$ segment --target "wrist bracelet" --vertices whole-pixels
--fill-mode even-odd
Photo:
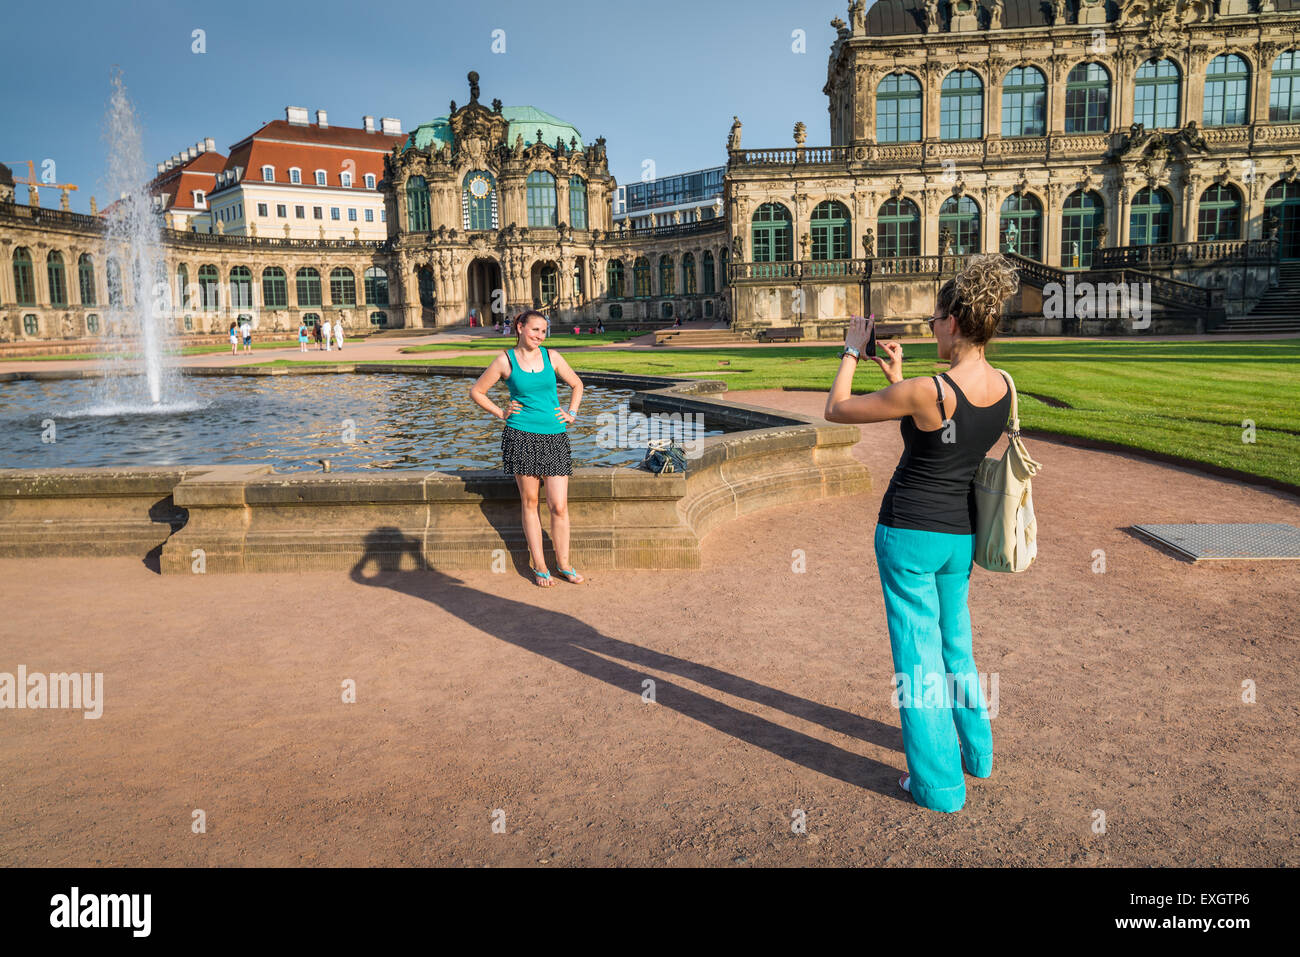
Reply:
[[[841,359],[846,356],[852,356],[855,360],[860,360],[860,354],[858,350],[845,346],[840,355]]]

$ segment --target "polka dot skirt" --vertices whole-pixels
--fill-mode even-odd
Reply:
[[[571,447],[567,433],[543,434],[527,432],[507,426],[503,430],[501,443],[503,470],[508,474],[540,477],[566,475],[572,475]]]

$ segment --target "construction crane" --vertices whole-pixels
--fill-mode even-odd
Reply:
[[[28,186],[29,194],[29,204],[33,206],[40,206],[39,200],[38,187],[61,189],[61,209],[66,211],[70,209],[69,193],[78,189],[76,185],[69,184],[47,183],[38,181],[35,174],[35,165],[32,160],[20,161],[4,164],[16,167],[25,164],[28,168],[28,178],[24,180],[15,176],[15,184],[24,184]]]

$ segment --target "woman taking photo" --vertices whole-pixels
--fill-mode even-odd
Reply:
[[[544,480],[558,575],[577,585],[586,581],[569,562],[568,478],[572,474],[571,451],[565,424],[575,422],[584,386],[563,357],[542,347],[549,326],[546,316],[532,309],[515,318],[516,346],[498,355],[470,389],[470,398],[480,407],[506,422],[501,441],[503,470],[514,476],[521,496],[522,522],[530,556],[530,564],[537,586],[548,587],[554,584],[546,568],[539,512],[539,490]],[[506,410],[500,409],[486,394],[502,378],[506,379],[511,399]],[[568,410],[562,410],[558,401],[557,378],[561,379],[572,389]]]
[[[870,394],[850,397],[852,380],[868,335],[865,319],[851,319],[839,370],[826,405],[825,418],[836,423],[870,423],[898,419],[905,449],[880,506],[874,546],[885,603],[908,773],[898,783],[923,807],[948,812],[958,811],[966,801],[962,764],[975,777],[989,777],[992,763],[991,729],[973,658],[967,592],[975,553],[973,480],[977,467],[1006,427],[1012,399],[1007,380],[985,361],[985,346],[994,336],[1004,303],[1016,290],[1019,277],[1004,257],[996,254],[978,257],[941,288],[930,324],[941,360],[950,360],[950,369],[940,377],[902,378],[902,345],[892,341],[881,343],[888,358],[872,357],[891,385]]]

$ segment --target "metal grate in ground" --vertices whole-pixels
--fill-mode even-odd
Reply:
[[[1275,560],[1300,559],[1300,528],[1285,524],[1250,523],[1224,524],[1157,524],[1132,526],[1135,531],[1196,561],[1209,560]]]

